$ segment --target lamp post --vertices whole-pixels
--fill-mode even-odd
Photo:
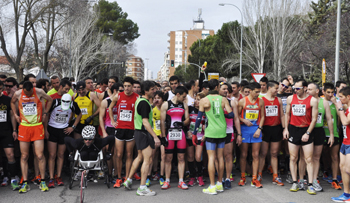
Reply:
[[[338,0],[337,21],[336,39],[336,49],[335,66],[335,81],[336,83],[339,79],[339,60],[340,42],[340,28],[341,22],[340,24],[341,12],[341,0]]]
[[[197,35],[191,34],[187,34],[187,32],[185,32],[185,37],[187,38],[188,35],[195,36],[196,37],[199,43],[199,46],[200,48],[201,44],[199,37],[196,36]],[[200,63],[200,57],[199,59],[199,65]],[[200,69],[199,71],[199,77],[200,75]],[[187,51],[187,46],[186,49]],[[187,45],[187,44],[186,43],[186,45]]]
[[[190,65],[194,65],[198,67],[199,69],[200,72],[201,66],[200,65],[193,63],[189,63]],[[204,74],[205,78],[206,81],[207,79],[206,74]]]
[[[148,70],[149,72],[148,67],[148,62],[149,58],[145,58],[145,59],[147,62],[147,66],[146,70],[147,68],[146,76],[146,80],[148,80]],[[145,77],[144,76],[144,78],[145,78]]]
[[[241,35],[240,50],[240,81],[239,79],[240,83],[242,79],[242,45],[243,29],[243,16],[241,11],[236,5],[228,3],[221,3],[218,5],[223,6],[228,5],[236,7],[240,12],[241,14]]]

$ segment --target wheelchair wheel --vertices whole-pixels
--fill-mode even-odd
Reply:
[[[106,160],[103,161],[104,165],[103,167],[104,171],[103,169],[105,175],[105,179],[107,187],[110,188],[111,177],[109,175],[109,170],[108,165]]]
[[[70,164],[70,178],[69,189],[72,189],[74,181],[75,176],[78,171],[78,170],[75,169],[76,161],[72,161]]]

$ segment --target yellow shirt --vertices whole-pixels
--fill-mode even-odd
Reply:
[[[153,110],[153,131],[157,134],[155,135],[159,136],[161,135],[160,122],[160,113],[161,113],[159,109],[156,107],[154,107]]]
[[[46,94],[51,95],[57,93],[57,91],[53,88]],[[74,93],[72,89],[70,89],[68,93],[70,95],[73,97]]]

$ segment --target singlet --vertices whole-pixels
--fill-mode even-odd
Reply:
[[[291,104],[290,105],[291,114],[290,119],[290,124],[295,126],[298,127],[307,127],[310,125],[312,118],[312,108],[310,102],[312,98],[312,96],[309,96],[307,97],[303,100],[298,99],[297,94],[293,95]]]
[[[217,139],[226,137],[226,128],[227,126],[224,114],[224,111],[222,107],[222,96],[216,95],[218,96],[208,95],[207,97],[210,103],[210,107],[209,111],[206,111],[206,116],[208,120],[208,125],[205,132],[205,137],[208,138],[217,138]]]
[[[118,100],[116,106],[117,104],[118,112],[118,118],[117,120],[118,124],[117,128],[120,129],[129,129],[134,130],[134,119],[135,103],[139,95],[133,92],[130,96],[125,95],[125,92],[122,92],[118,94]]]
[[[194,106],[194,103],[195,99],[194,99],[190,96],[187,94],[187,102],[188,106]]]
[[[22,90],[19,101],[19,109],[21,121],[21,125],[26,126],[36,126],[42,124],[42,107],[43,109],[42,103],[36,93],[36,88],[33,88],[33,93],[31,97],[28,97],[28,96],[24,94],[23,90]]]
[[[273,101],[268,100],[266,97],[262,97],[263,101],[264,99],[264,103],[265,117],[264,126],[276,126],[281,124],[280,115],[280,104],[277,96]]]
[[[324,99],[322,98],[319,99],[318,108],[318,112],[317,121],[315,125],[315,128],[319,128],[324,126],[325,115],[325,111],[324,104],[323,105]]]
[[[153,116],[152,107],[148,100],[142,97],[140,97],[136,100],[135,105],[135,110],[136,108],[135,112],[134,117],[135,115],[134,121],[134,125],[136,130],[142,130],[143,124],[142,120],[142,116],[138,113],[137,109],[138,105],[141,101],[145,101],[149,104],[150,108],[149,116],[148,120],[151,126],[153,125]]]
[[[111,101],[110,97],[107,97],[106,99],[107,103],[107,107],[105,111],[105,115],[104,120],[105,128],[109,127],[113,128],[115,127],[111,125],[111,121],[109,113],[109,107],[111,103]],[[118,110],[116,104],[113,108],[113,113],[114,121],[117,121],[118,115]]]
[[[105,99],[111,96],[108,95],[108,90],[107,90],[102,94],[104,94],[103,99]]]
[[[168,97],[167,101],[171,100],[175,95],[173,94],[171,90],[169,91],[168,92]]]
[[[330,108],[333,124],[334,137],[339,138],[339,135],[337,125],[338,121],[336,120],[338,119],[337,114],[337,110],[335,104],[334,104],[330,101],[328,101]],[[327,119],[325,119],[324,122],[324,127],[325,133],[327,137],[330,137],[330,134],[328,126]]]
[[[242,108],[241,118],[249,120],[253,125],[254,126],[258,126],[260,122],[260,110],[261,110],[259,106],[260,98],[256,98],[258,99],[253,103],[251,103],[248,96],[244,98],[245,100],[245,105],[243,109]],[[242,125],[245,125],[243,122]]]
[[[281,98],[283,107],[283,112],[286,113],[287,99],[287,98],[293,94],[289,93],[283,93],[281,94],[277,94],[277,97]]]
[[[160,136],[161,134],[160,119],[160,115],[161,113],[157,106],[153,108],[153,131],[157,134],[155,135]]]
[[[176,128],[178,127],[174,126],[174,122],[179,122],[183,123],[185,114],[185,111],[184,104],[179,102],[178,104],[174,104],[171,100],[169,101],[168,102],[168,106],[166,114],[166,131],[167,131],[171,128]]]
[[[78,105],[82,113],[82,116],[80,122],[81,124],[85,124],[85,120],[93,114],[93,103],[90,98],[90,93],[92,92],[87,92],[87,94],[86,95],[82,97],[77,95],[76,96],[74,100]],[[92,120],[89,124],[91,125],[93,122]],[[77,117],[77,115],[74,116]]]
[[[346,125],[348,126],[343,126],[343,136],[344,136],[343,140],[343,144],[346,145],[350,145],[350,125]],[[349,107],[345,112],[345,116],[347,117],[349,113],[349,109],[350,109]]]
[[[227,126],[226,129],[226,133],[228,134],[232,134],[234,132],[233,127],[233,118],[225,118]],[[232,107],[231,104],[231,100],[227,98],[229,103],[230,107]],[[224,108],[224,113],[227,114],[228,114],[227,110],[225,109]]]
[[[49,96],[53,94],[57,93],[57,89],[56,91],[53,87],[51,90],[46,93],[49,95]],[[70,89],[68,93],[70,95],[73,97],[74,93],[72,89]]]
[[[190,132],[193,132],[195,128],[195,123],[198,116],[198,109],[192,106],[189,106],[189,110],[190,124],[189,128]],[[204,115],[202,116],[202,120],[198,129],[197,135],[197,139],[200,140],[201,140],[204,135],[205,121],[206,119]]]
[[[258,97],[261,98],[265,97],[267,93],[260,93]]]
[[[0,97],[0,128],[3,132],[5,131],[12,130],[11,115],[11,98],[7,96],[3,95],[1,96]],[[3,135],[8,135],[4,133]],[[11,135],[12,137],[12,134]]]
[[[71,116],[72,112],[73,112],[77,115],[79,115],[81,111],[75,102],[71,102],[70,105],[70,109],[66,110],[62,110],[61,105],[61,99],[54,99],[52,105],[50,109],[50,118],[48,124],[50,126],[54,128],[61,129],[67,128],[69,124],[69,120]]]

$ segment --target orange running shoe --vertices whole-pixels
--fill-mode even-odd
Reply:
[[[22,176],[20,181],[19,184],[20,185],[24,184],[23,183],[23,176]]]
[[[238,184],[240,186],[244,186],[246,183],[246,178],[245,177],[241,177],[241,178]]]
[[[137,180],[141,180],[141,178],[136,172],[133,176],[134,179]]]
[[[277,177],[275,178],[274,178],[272,183],[277,185],[280,186],[284,186],[284,184],[281,179],[282,178]]]
[[[122,183],[122,179],[117,179],[116,182],[113,187],[116,188],[120,188]]]
[[[273,173],[272,166],[270,164],[268,168],[267,167],[267,171],[271,176]]]
[[[331,183],[331,187],[337,190],[341,190],[342,188],[337,181],[334,181]]]
[[[261,188],[264,186],[256,179],[252,181],[251,184],[252,187]]]
[[[39,185],[41,181],[41,176],[39,173],[39,175],[32,179],[31,182],[37,185]]]

